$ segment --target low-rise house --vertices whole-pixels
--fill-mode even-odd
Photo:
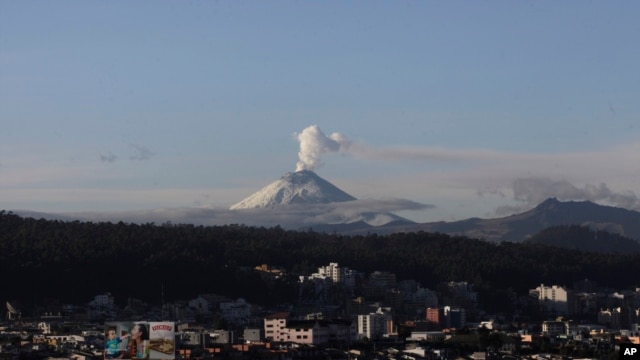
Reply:
[[[75,345],[85,341],[85,337],[78,335],[48,335],[47,337],[46,335],[46,340],[50,345],[73,344]]]
[[[354,325],[350,321],[341,319],[331,320],[322,320],[318,319],[304,320],[291,320],[289,312],[280,312],[264,318],[264,332],[265,338],[274,342],[290,342],[300,344],[312,345],[333,344],[350,344],[356,339],[356,331]]]
[[[329,328],[321,323],[322,320],[293,320],[287,322],[285,329],[287,339],[286,341],[294,342],[299,344],[314,345],[321,345],[329,343]]]
[[[264,339],[264,334],[263,329],[258,329],[252,328],[250,329],[244,329],[243,334],[243,338],[245,343],[253,343],[262,342]]]
[[[406,340],[415,341],[440,341],[445,340],[445,333],[441,331],[412,331],[410,337]]]
[[[569,335],[571,334],[571,321],[544,321],[542,324],[542,333],[550,336]]]

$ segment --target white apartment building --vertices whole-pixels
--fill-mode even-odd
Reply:
[[[540,303],[545,306],[545,309],[549,312],[558,315],[567,315],[572,313],[571,308],[571,304],[573,300],[573,295],[571,291],[563,287],[555,285],[549,287],[542,284],[530,293],[536,295]]]
[[[337,283],[341,282],[343,277],[342,274],[342,270],[339,266],[338,263],[331,263],[327,266],[319,267],[318,270],[318,274],[322,276],[322,277],[326,277],[331,278],[333,282]]]
[[[275,342],[292,342],[300,344],[320,345],[329,343],[342,344],[350,344],[355,338],[355,329],[350,321],[342,320],[292,320],[288,318],[290,314],[286,312],[272,314],[264,319],[264,325],[265,329],[264,334],[266,339],[269,339]]]
[[[322,324],[320,320],[293,320],[287,322],[285,329],[287,340],[285,341],[294,342],[299,344],[316,345],[328,344],[329,340],[329,330],[328,326]]]
[[[386,334],[394,333],[392,316],[389,312],[379,307],[375,313],[371,313],[367,315],[358,315],[357,330],[358,339],[368,338],[369,339],[377,339]]]
[[[276,342],[281,342],[288,341],[288,331],[286,331],[287,320],[290,314],[287,312],[282,312],[267,316],[264,320],[264,330],[265,338],[270,339]]]
[[[355,286],[355,278],[356,276],[354,271],[348,268],[344,267],[340,267],[338,263],[330,263],[326,266],[319,267],[317,273],[313,273],[307,278],[301,276],[301,281],[309,280],[314,279],[323,279],[321,280],[330,279],[334,283],[341,283],[349,287]]]

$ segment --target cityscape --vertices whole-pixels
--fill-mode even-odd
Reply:
[[[640,288],[612,290],[586,279],[567,286],[552,284],[531,288],[527,297],[511,297],[512,307],[502,312],[488,313],[479,307],[478,296],[473,284],[466,282],[444,282],[435,289],[428,289],[411,279],[400,280],[392,272],[376,271],[367,274],[335,263],[330,263],[298,278],[298,296],[293,303],[272,307],[265,307],[249,303],[243,298],[234,299],[214,294],[201,294],[194,298],[157,304],[149,304],[133,298],[117,299],[109,293],[98,294],[87,304],[62,304],[52,299],[40,313],[23,314],[20,309],[8,302],[0,334],[2,359],[89,359],[112,358],[206,359],[217,358],[268,359],[506,359],[616,358],[622,346],[640,344]],[[165,351],[162,356],[133,354],[127,351],[128,339],[120,342],[118,356],[109,357],[106,348],[109,330],[128,335],[135,324],[163,324],[162,345]],[[265,264],[244,270],[258,273],[266,280],[276,282],[287,277],[286,270]]]
[[[0,0],[0,360],[640,360],[640,92],[639,1],[299,1],[177,0],[87,1]]]

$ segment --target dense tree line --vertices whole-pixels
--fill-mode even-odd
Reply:
[[[525,241],[526,242],[551,245],[571,249],[580,249],[598,252],[611,253],[640,253],[640,243],[634,240],[615,233],[610,233],[606,231],[592,229],[588,226],[574,225],[562,225],[560,226],[554,226],[543,230]]]
[[[279,285],[263,281],[257,273],[240,269],[266,263],[284,268],[291,273],[290,285],[295,283],[295,275],[313,273],[318,267],[332,262],[367,273],[377,270],[395,272],[399,279],[415,279],[424,286],[435,289],[441,281],[470,281],[487,295],[508,291],[523,293],[541,283],[567,285],[585,278],[617,289],[639,285],[636,278],[628,274],[640,274],[640,255],[605,254],[557,248],[539,244],[489,243],[481,240],[424,232],[383,235],[346,236],[309,231],[290,231],[278,227],[270,228],[252,227],[234,224],[222,226],[200,226],[176,224],[148,224],[73,222],[26,218],[0,211],[0,270],[3,275],[2,293],[9,299],[17,299],[27,302],[49,298],[78,303],[88,302],[95,294],[108,291],[121,298],[134,297],[152,302],[159,301],[163,294],[166,300],[190,298],[204,292],[244,297],[255,302],[286,302],[294,297],[293,289],[284,282]]]

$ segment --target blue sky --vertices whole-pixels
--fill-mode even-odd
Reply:
[[[549,196],[640,209],[638,198],[640,86],[639,9],[638,2],[570,1],[142,1],[3,1],[0,8],[0,209],[51,212],[112,212],[164,208],[225,209],[296,167],[300,144],[297,136],[314,124],[326,137],[338,132],[354,146],[322,155],[316,173],[359,199],[373,201],[409,200],[430,206],[418,210],[399,207],[391,209],[418,222],[504,215],[527,209]]]

